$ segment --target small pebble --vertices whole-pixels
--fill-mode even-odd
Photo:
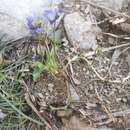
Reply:
[[[67,49],[64,50],[66,51],[64,52],[69,53],[69,50]]]
[[[71,53],[72,52],[75,52],[75,48],[70,48]]]
[[[79,9],[80,7],[80,5],[78,4],[76,4],[76,8]]]
[[[97,106],[97,104],[91,103],[87,103],[87,106],[85,107],[90,108],[96,108]]]
[[[119,103],[122,99],[121,98],[117,98],[116,101],[117,102]]]
[[[41,93],[37,93],[38,97],[40,97],[42,100],[44,97],[42,93]]]
[[[76,85],[80,85],[81,83],[78,79],[74,78],[73,79],[73,80]]]
[[[90,91],[94,89],[95,88],[91,85],[89,89]]]
[[[86,68],[83,68],[84,73],[86,70]]]
[[[119,90],[119,93],[122,93],[122,90]]]
[[[51,93],[53,90],[54,84],[50,83],[48,85],[48,89]]]
[[[79,73],[75,73],[75,76],[79,76]]]
[[[127,103],[127,99],[125,98],[124,98],[121,100],[125,103]]]
[[[108,92],[106,89],[102,90],[105,91],[103,92],[107,94]]]
[[[66,38],[63,38],[62,41],[64,46],[67,46],[69,42],[68,41]]]

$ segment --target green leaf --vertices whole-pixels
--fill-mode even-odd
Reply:
[[[6,77],[3,73],[0,73],[0,83],[7,78]]]
[[[33,67],[33,71],[32,76],[33,74],[33,79],[36,80],[38,78],[45,68],[45,65],[44,67],[43,63],[36,61],[38,62],[34,62],[32,66]]]
[[[46,63],[45,63],[48,71],[53,74],[56,74],[58,71],[58,64],[55,54],[54,50],[52,49],[51,51],[46,53],[47,57]]]

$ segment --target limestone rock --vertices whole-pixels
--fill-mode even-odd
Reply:
[[[50,7],[50,5],[54,5],[58,4],[63,0],[10,0],[0,0],[0,32],[1,32],[0,34],[6,34],[9,40],[10,39],[15,39],[24,37],[29,35],[29,31],[26,24],[26,18],[29,16],[33,16],[33,15],[37,16],[41,16],[43,12],[46,8]]]
[[[70,97],[72,101],[80,101],[80,97],[79,96],[71,84],[68,84],[68,88],[70,92]]]
[[[0,14],[0,28],[1,36],[4,36],[2,35],[6,36],[5,41],[8,40],[12,40],[22,38],[30,35],[29,33],[29,29],[27,28],[25,24],[18,20],[14,19],[14,18],[9,16],[5,14],[3,15],[4,14]]]
[[[101,31],[101,29],[97,26],[93,25],[91,20],[89,19],[91,19],[88,15],[88,19],[86,21],[78,12],[74,12],[74,13],[69,14],[65,16],[64,20],[64,24],[66,32],[71,43],[74,47],[78,47],[77,46],[82,49],[89,50],[87,49],[91,49],[95,50],[97,47],[97,39],[96,41],[97,33],[98,35]]]

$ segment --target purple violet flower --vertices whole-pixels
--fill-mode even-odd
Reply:
[[[30,16],[26,18],[28,27],[32,33],[39,33],[43,32],[43,30],[39,21],[37,17],[35,16]]]
[[[51,23],[49,24],[53,24],[55,22],[57,14],[55,10],[53,9],[48,9],[50,10],[45,10],[43,14],[43,16]]]
[[[56,20],[61,14],[64,14],[64,10],[61,8],[59,9],[50,9],[46,10],[43,12],[43,16],[51,23],[49,24],[53,24]]]
[[[59,15],[64,15],[64,9],[63,8],[59,8],[58,11],[58,15],[61,16]]]

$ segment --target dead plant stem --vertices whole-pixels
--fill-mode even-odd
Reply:
[[[130,16],[126,14],[120,12],[106,7],[104,6],[98,5],[92,2],[84,0],[81,0],[84,2],[90,5],[100,9],[108,11],[116,15],[128,17],[126,18],[130,18]]]

